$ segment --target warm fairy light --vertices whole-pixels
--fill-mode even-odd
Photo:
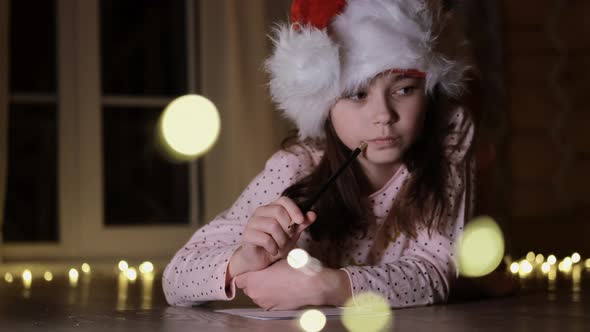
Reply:
[[[139,270],[141,274],[149,273],[153,272],[154,268],[153,264],[151,262],[147,261],[144,262],[139,265]]]
[[[546,274],[550,271],[551,267],[551,265],[549,263],[545,262],[543,263],[542,263],[541,267],[541,271],[545,274]]]
[[[206,153],[213,145],[216,141],[219,135],[221,122],[218,110],[210,100],[200,95],[184,95],[174,100],[167,106],[162,115],[160,122],[160,130],[165,144],[175,152],[180,154],[185,157],[197,157]]]
[[[296,269],[298,269],[302,268],[307,265],[307,264],[309,260],[309,255],[305,250],[298,248],[292,250],[288,253],[287,260],[288,264],[292,267]]]
[[[78,280],[79,276],[79,272],[74,268],[71,268],[69,271],[68,276],[69,274],[69,281],[71,286],[74,287],[77,285]]]
[[[341,318],[344,326],[351,332],[368,332],[390,330],[393,318],[390,306],[386,300],[379,294],[371,292],[365,292],[356,295],[347,301],[343,309]]]
[[[524,273],[522,274],[527,274],[531,272],[532,272],[533,268],[532,264],[528,261],[530,260],[523,260],[520,262],[519,271],[520,272]]]
[[[135,268],[128,268],[125,272],[126,277],[131,281],[135,281],[137,278],[137,272]]]
[[[488,216],[482,216],[476,218],[468,223],[458,243],[457,249],[459,260],[459,270],[462,275],[469,277],[478,277],[486,275],[495,270],[502,260],[504,253],[504,240],[502,232],[500,228],[492,218]]]
[[[27,289],[31,287],[32,281],[32,274],[30,270],[29,269],[25,269],[22,274],[22,278],[24,287]]]
[[[576,252],[572,254],[571,259],[573,263],[577,263],[580,262],[581,258],[581,256]]]
[[[541,264],[543,263],[545,259],[543,255],[541,254],[537,254],[535,260],[535,261],[537,264]]]
[[[50,271],[46,271],[44,274],[44,281],[45,279],[48,283],[49,282],[53,280],[53,275]]]
[[[556,264],[557,261],[556,256],[555,256],[551,254],[551,255],[548,256],[547,261],[550,265],[552,265]]]
[[[321,311],[314,309],[306,310],[302,315],[299,320],[299,324],[302,329],[307,332],[316,332],[320,331],[325,327],[326,323],[326,317]]]
[[[572,267],[572,259],[569,257],[565,257],[558,265],[558,269],[562,272],[570,272]]]
[[[526,260],[532,263],[533,262],[535,261],[535,257],[536,257],[534,252],[530,251],[531,252],[528,252],[526,256]]]
[[[13,275],[11,273],[7,272],[4,276],[4,280],[8,283],[12,283],[14,279]]]
[[[510,270],[513,274],[517,274],[519,271],[519,263],[517,262],[512,262],[510,266]]]
[[[590,258],[588,259],[586,259],[585,263],[585,267],[588,268],[590,268]]]
[[[87,273],[89,273],[91,270],[90,265],[87,263],[83,263],[81,267],[82,272]]]
[[[121,260],[120,262],[119,260],[118,267],[121,272],[125,272],[129,267],[127,262],[125,260]]]

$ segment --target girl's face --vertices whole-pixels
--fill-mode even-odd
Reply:
[[[404,153],[408,150],[416,140],[422,129],[426,110],[426,100],[424,88],[424,80],[395,73],[388,72],[377,76],[368,87],[359,91],[352,95],[344,97],[337,101],[330,112],[330,118],[337,135],[344,144],[352,150],[359,146],[362,141],[366,141],[368,146],[358,159],[362,166],[366,169],[367,167],[383,169],[397,169]]]

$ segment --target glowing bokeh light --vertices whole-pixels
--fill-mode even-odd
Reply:
[[[535,261],[535,257],[536,257],[534,252],[530,251],[531,252],[528,252],[526,256],[526,260],[527,260],[532,263],[533,262]]]
[[[128,280],[133,281],[135,281],[137,278],[137,272],[135,268],[128,268],[125,272],[125,274]]]
[[[82,272],[87,273],[89,273],[91,270],[90,265],[87,263],[83,263],[81,267]]]
[[[469,277],[478,277],[486,275],[495,270],[502,260],[504,253],[504,240],[502,232],[500,228],[492,218],[488,216],[480,216],[468,223],[458,243],[459,270],[462,275]]]
[[[314,309],[306,310],[301,316],[299,320],[299,324],[302,329],[307,332],[319,332],[325,327],[326,323],[326,317],[321,311]]]
[[[585,267],[588,268],[590,268],[590,258],[588,259],[586,259],[585,263]]]
[[[129,268],[128,263],[124,260],[120,260],[122,261],[119,261],[118,265],[118,269],[122,272],[124,272]]]
[[[48,282],[53,280],[53,275],[50,271],[46,271],[44,274],[44,280],[46,280]]]
[[[558,267],[559,271],[567,273],[571,271],[572,265],[573,263],[571,258],[569,257],[565,257],[558,265]]]
[[[514,274],[518,273],[519,271],[519,263],[517,262],[513,262],[510,266],[510,271]]]
[[[14,280],[14,278],[12,274],[8,272],[6,272],[4,276],[4,280],[8,283],[12,283]]]
[[[26,289],[30,288],[32,283],[32,274],[30,270],[29,269],[25,269],[22,274],[22,278],[23,284]]]
[[[581,258],[580,254],[576,252],[572,254],[571,259],[573,263],[577,263],[580,262]]]
[[[186,157],[197,157],[206,153],[213,145],[216,141],[219,135],[221,122],[218,111],[213,103],[205,97],[198,95],[186,95],[175,99],[167,106],[162,115],[161,120],[161,133],[167,146],[176,152]]]
[[[139,270],[141,274],[149,273],[153,272],[154,268],[153,264],[151,262],[147,261],[144,262],[139,265]]]
[[[366,332],[381,331],[387,328],[390,328],[393,321],[393,315],[390,307],[387,301],[379,294],[371,292],[365,292],[356,295],[347,301],[343,309],[341,318],[344,326],[351,332]]]
[[[71,268],[68,273],[70,286],[72,287],[76,287],[78,282],[79,277],[79,273],[76,268]]]
[[[557,261],[556,256],[553,255],[549,255],[547,259],[547,262],[551,265],[557,264],[556,263]]]
[[[532,264],[527,260],[523,260],[520,262],[519,271],[525,274],[532,272],[533,268]]]
[[[545,259],[543,255],[541,254],[537,254],[535,260],[535,261],[537,264],[541,264],[543,263]]]
[[[545,274],[546,274],[550,271],[551,267],[551,265],[549,263],[545,262],[543,263],[542,263],[541,267],[541,271]]]
[[[309,260],[309,255],[305,250],[298,248],[292,250],[288,253],[287,260],[288,264],[292,267],[296,269],[298,269],[302,268],[307,265],[307,264]]]

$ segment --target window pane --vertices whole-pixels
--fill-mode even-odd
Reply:
[[[101,6],[100,25],[101,29],[102,89],[104,95],[166,95],[171,96],[186,93],[186,61],[185,0],[160,1],[152,0],[101,0]]]
[[[156,129],[158,118],[161,113],[161,108],[112,108],[108,107],[103,109],[103,137],[105,193],[105,224],[110,225],[151,224],[177,224],[189,222],[189,168],[187,164],[175,164],[166,160],[159,151],[156,138]]]
[[[4,240],[8,242],[39,241],[58,241],[58,231],[57,204],[58,200],[57,181],[57,115],[55,105],[33,105],[11,104],[9,116],[8,169],[6,204],[5,211],[5,221],[3,226]]]
[[[10,38],[10,79],[11,91],[19,93],[56,93],[56,38],[55,1],[23,0],[17,1],[11,1]]]

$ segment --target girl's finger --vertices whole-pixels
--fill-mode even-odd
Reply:
[[[290,237],[284,230],[281,225],[275,218],[263,217],[261,216],[256,218],[254,222],[251,223],[250,227],[270,235],[277,244],[279,248],[283,248],[289,241]]]
[[[267,233],[256,230],[256,229],[249,228],[245,230],[244,235],[243,241],[244,243],[264,248],[268,253],[272,255],[276,255],[279,251],[279,247],[273,238]]]

